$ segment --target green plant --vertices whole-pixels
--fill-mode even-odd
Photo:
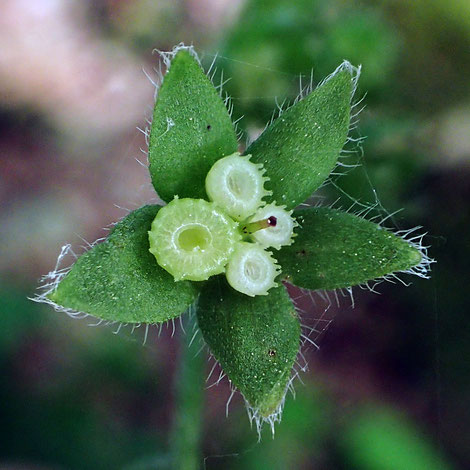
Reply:
[[[284,110],[247,149],[245,158],[237,154],[238,143],[227,105],[202,69],[193,48],[180,45],[162,56],[168,68],[157,96],[149,139],[149,168],[153,185],[167,206],[148,205],[132,212],[114,226],[107,239],[79,257],[70,269],[59,269],[61,258],[69,248],[64,248],[55,270],[48,275],[39,300],[72,315],[83,312],[109,322],[158,324],[179,317],[192,306],[204,339],[234,386],[238,388],[246,400],[250,418],[256,421],[258,430],[265,421],[272,425],[279,420],[301,342],[301,327],[298,315],[282,281],[313,290],[346,289],[401,272],[427,277],[430,262],[420,237],[405,239],[411,231],[395,234],[379,225],[353,214],[327,207],[296,208],[324,183],[336,165],[341,165],[341,150],[348,140],[354,95],[361,70],[345,62],[315,88],[310,83],[291,107]],[[231,205],[222,190],[225,168],[219,169],[223,158],[228,158],[234,192],[243,200],[241,206]],[[275,236],[272,220],[282,220],[280,232]],[[260,289],[249,284],[254,278],[263,281]],[[250,193],[255,201],[251,207],[248,201]],[[276,250],[275,254],[267,251],[269,245]]]

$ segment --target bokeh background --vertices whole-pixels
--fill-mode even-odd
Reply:
[[[228,418],[224,410],[230,391],[226,380],[206,390],[201,469],[470,469],[470,342],[468,289],[470,257],[470,3],[466,0],[385,0],[381,1],[315,0],[105,0],[70,2],[65,0],[1,0],[0,11],[0,469],[138,469],[171,468],[168,458],[174,418],[174,382],[179,356],[179,330],[150,331],[144,346],[141,332],[88,326],[93,322],[74,320],[28,300],[42,275],[53,269],[62,245],[70,241],[76,249],[106,234],[102,228],[155,197],[146,171],[136,160],[145,163],[145,140],[136,127],[144,128],[152,109],[154,88],[143,71],[155,81],[158,58],[152,49],[168,50],[181,41],[194,44],[207,67],[215,59],[218,81],[231,77],[224,87],[232,97],[243,141],[257,135],[271,116],[276,104],[296,97],[301,79],[319,81],[344,59],[363,66],[358,97],[366,95],[358,133],[368,137],[356,158],[362,166],[337,180],[320,194],[326,204],[341,196],[343,208],[357,198],[391,214],[389,225],[400,229],[422,225],[429,234],[425,239],[435,263],[431,280],[411,279],[412,285],[381,283],[378,295],[355,289],[356,308],[345,298],[324,313],[325,304],[304,302],[304,321],[325,331],[317,340],[320,351],[307,344],[304,352],[310,367],[296,384],[296,398],[289,397],[274,441],[267,431],[260,442],[249,424],[241,397],[233,397]]]

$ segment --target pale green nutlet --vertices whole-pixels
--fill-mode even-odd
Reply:
[[[241,238],[236,223],[229,217],[214,203],[199,199],[175,199],[161,209],[153,221],[149,232],[150,250],[157,260],[158,264],[171,274],[176,281],[182,280],[203,281],[214,275],[223,273],[229,258],[234,250],[236,242]]]
[[[271,253],[263,249],[259,244],[253,243],[242,242],[237,244],[236,248],[230,259],[226,269],[226,275],[228,283],[236,290],[250,296],[261,295],[267,295],[269,289],[277,286],[275,279],[280,272],[280,269]]]
[[[207,175],[205,183],[206,191],[209,198],[223,208],[230,216],[239,221],[245,219],[254,213],[259,208],[265,204],[263,198],[271,194],[271,191],[265,190],[264,185],[269,179],[264,175],[265,171],[262,164],[255,164],[250,161],[250,155],[242,156],[237,152],[236,153],[220,159],[214,164]]]
[[[292,216],[293,210],[289,211],[285,210],[285,206],[277,206],[274,202],[259,209],[253,216],[249,218],[247,222],[250,223],[274,217],[276,222],[267,228],[262,230],[259,230],[251,234],[251,238],[260,244],[264,247],[272,247],[278,250],[283,246],[291,245],[296,234],[293,231],[298,224]]]
[[[206,191],[212,202],[200,199],[176,198],[159,211],[153,222],[149,233],[150,251],[155,257],[159,265],[171,274],[176,281],[184,280],[203,281],[214,275],[225,272],[229,284],[236,290],[249,296],[266,295],[271,288],[277,286],[274,280],[280,272],[280,268],[266,247],[279,248],[292,242],[293,232],[296,222],[291,216],[292,212],[284,210],[284,206],[278,206],[274,203],[265,205],[263,198],[271,193],[263,188],[268,178],[263,176],[265,171],[262,164],[254,164],[250,162],[250,156],[241,156],[238,152],[227,157],[220,158],[213,166],[206,177]],[[241,242],[242,234],[252,242]]]

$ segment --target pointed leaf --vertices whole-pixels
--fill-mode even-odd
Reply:
[[[217,91],[202,69],[195,57],[191,55],[188,48],[183,48],[175,55],[159,89],[154,111],[149,144],[149,167],[153,185],[162,199],[168,202],[175,197],[206,198],[204,184],[206,175],[216,160],[237,151],[237,138],[227,109]]]
[[[378,225],[351,214],[328,208],[308,208],[293,212],[300,225],[294,244],[283,248],[276,256],[287,279],[297,286],[309,289],[332,289],[348,287],[363,283],[397,271],[405,271],[421,262],[422,256],[419,250],[402,239]]]
[[[198,293],[198,285],[187,281],[175,282],[172,276],[160,267],[149,250],[148,229],[161,206],[145,206],[132,212],[115,226],[106,241],[96,245],[78,259],[70,271],[59,284],[56,290],[49,294],[49,298],[60,306],[87,313],[104,320],[141,323],[159,323],[176,317],[183,313],[196,298]]]
[[[246,154],[253,154],[253,161],[263,163],[271,182],[265,185],[274,192],[269,200],[286,205],[290,210],[306,200],[326,179],[334,167],[347,138],[350,119],[351,99],[357,79],[358,71],[346,61],[335,73],[306,97],[284,112],[248,147]]]
[[[267,417],[276,411],[283,399],[300,343],[300,328],[298,316],[283,285],[269,291],[267,296],[250,297],[236,291],[227,284],[224,278],[219,276],[208,281],[202,290],[197,313],[199,326],[211,351],[235,386],[241,391],[251,407],[258,411],[262,417]]]

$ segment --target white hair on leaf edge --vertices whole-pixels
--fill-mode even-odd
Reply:
[[[157,54],[161,60],[159,61],[158,66],[153,68],[157,78],[152,77],[144,68],[143,72],[154,87],[154,105],[156,103],[158,96],[158,92],[164,79],[165,74],[170,70],[172,61],[178,52],[185,50],[194,58],[206,75],[218,93],[224,104],[230,117],[232,117],[234,106],[233,101],[230,95],[224,91],[224,87],[231,79],[231,77],[225,79],[222,70],[219,83],[215,83],[217,71],[215,64],[219,55],[215,53],[213,59],[207,71],[205,71],[200,58],[193,45],[187,46],[182,42],[173,47],[171,51],[163,51],[155,48],[152,52]],[[137,128],[144,135],[147,147],[147,150],[140,149],[142,153],[146,156],[148,168],[148,149],[149,144],[150,130],[152,123],[154,106],[151,107],[149,112],[150,116],[145,118],[147,126],[143,129]],[[244,131],[237,126],[244,116],[242,116],[231,122],[238,140],[242,139]],[[172,121],[167,116],[167,122]],[[165,71],[161,70],[163,64]],[[142,162],[136,160],[143,166]]]
[[[53,307],[56,312],[64,313],[71,318],[76,319],[91,319],[87,326],[94,327],[101,326],[116,327],[112,332],[115,334],[119,334],[123,328],[128,328],[133,336],[138,330],[143,329],[142,334],[142,345],[146,346],[149,335],[149,331],[151,327],[155,326],[157,330],[156,336],[159,337],[164,326],[172,329],[171,337],[173,337],[176,329],[175,318],[156,324],[152,324],[140,322],[134,323],[101,319],[88,313],[79,311],[59,305],[47,296],[56,290],[59,284],[70,271],[79,256],[72,248],[72,244],[67,244],[62,247],[53,270],[41,277],[37,290],[38,294],[27,298],[37,303],[42,303]],[[103,242],[106,238],[102,237],[90,243],[83,239],[87,246],[82,246],[84,253],[99,243]],[[195,313],[196,300],[193,304],[188,307],[187,312],[190,317]],[[183,314],[179,316],[181,329],[185,334],[185,330],[182,321]],[[70,260],[71,262],[63,267],[65,260]],[[127,208],[126,212],[131,212]],[[114,222],[112,226],[119,222]]]

